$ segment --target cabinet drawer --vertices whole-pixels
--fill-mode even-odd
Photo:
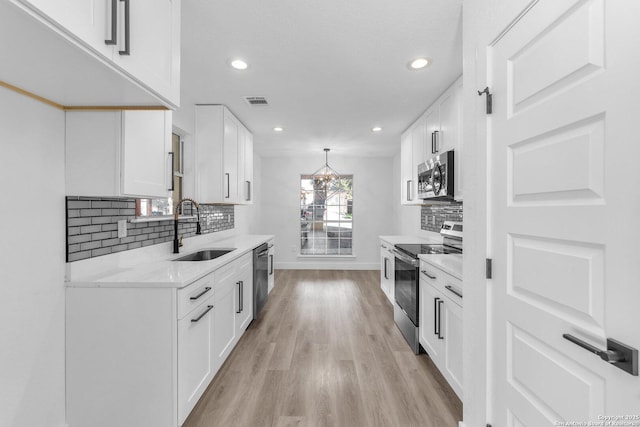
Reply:
[[[214,293],[214,274],[210,274],[183,288],[178,290],[178,294],[177,298],[178,302],[178,319],[182,319],[187,314],[198,307]]]
[[[420,271],[420,280],[434,287],[458,305],[462,307],[463,303],[463,290],[462,281],[443,271],[425,262],[421,262]]]
[[[239,258],[235,261],[238,274],[239,273],[243,273],[248,270],[252,270],[253,258],[253,252],[249,252]]]

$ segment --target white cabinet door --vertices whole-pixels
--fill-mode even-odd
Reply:
[[[461,103],[459,97],[458,81],[439,99],[439,129],[437,141],[437,146],[438,152],[442,152],[457,149],[460,138],[460,123]]]
[[[213,352],[214,332],[214,300],[213,295],[178,322],[178,410],[179,424],[183,423],[207,387],[215,373]]]
[[[393,246],[388,243],[383,241],[382,240],[381,245],[380,260],[381,258],[381,269],[380,273],[381,277],[381,288],[391,303],[394,303],[395,284],[394,281],[394,272],[395,258],[389,249]]]
[[[246,204],[253,204],[253,197],[254,193],[253,182],[253,168],[254,164],[253,159],[253,136],[251,132],[245,129],[246,133],[245,134],[244,146],[243,161],[241,164],[239,161],[239,168],[244,168],[244,176],[243,185],[244,193],[243,202]]]
[[[413,180],[415,180],[416,185],[414,185],[415,191],[415,198],[417,201],[417,168],[419,164],[425,161],[426,157],[426,127],[427,125],[426,118],[423,114],[418,120],[414,126],[412,132],[412,163],[410,172]]]
[[[172,177],[169,171],[170,167],[171,119],[171,111],[123,111],[122,116],[122,191],[122,195],[155,197],[162,198],[168,197],[171,184],[168,180]]]
[[[427,353],[437,366],[440,367],[444,352],[444,347],[442,331],[442,312],[443,298],[442,294],[435,289],[421,276],[419,287],[419,313],[420,317],[419,336],[419,341]]]
[[[115,197],[127,196],[164,198],[169,196],[171,169],[169,152],[171,140],[171,111],[66,111],[66,170],[66,194],[76,196],[92,196]]]
[[[224,117],[223,152],[224,166],[224,177],[223,200],[228,203],[233,203],[238,201],[238,144],[240,133],[240,125],[236,118],[225,108]]]
[[[179,104],[180,88],[180,0],[136,0],[129,3],[129,23],[125,17],[124,8],[120,8],[118,28],[118,45],[113,57],[114,63],[119,66],[125,71],[160,95],[177,105]],[[128,27],[128,38],[126,33]]]
[[[242,335],[253,319],[253,277],[252,270],[250,267],[246,269],[240,269],[244,272],[238,277],[238,293],[236,303],[236,324],[238,329],[237,334],[239,338]]]
[[[237,292],[237,286],[232,277],[228,277],[225,281],[219,282],[216,276],[215,308],[213,309],[214,333],[214,340],[213,347],[214,349],[213,360],[215,371],[217,371],[229,355],[235,344],[237,335],[236,320],[236,305],[235,300]]]
[[[462,338],[463,331],[462,308],[453,302],[448,298],[443,298],[443,302],[440,313],[442,342],[444,343],[444,362],[439,366],[451,386],[459,397],[462,398],[463,382],[463,364],[462,360],[463,352],[463,345]]]
[[[401,139],[401,204],[406,205],[414,203],[416,198],[412,197],[416,190],[414,190],[417,186],[417,182],[412,181],[411,166],[413,162],[412,132],[411,129],[403,133]]]
[[[83,42],[96,52],[111,60],[114,48],[105,41],[112,39],[111,23],[113,13],[111,0],[18,0],[22,3],[36,9],[42,15],[53,21],[63,30]],[[117,9],[119,1],[115,3]]]
[[[428,160],[433,157],[437,154],[438,150],[438,141],[440,126],[440,118],[439,111],[436,105],[425,112],[426,130],[426,141],[425,156]]]
[[[268,261],[268,290],[269,294],[273,289],[275,284],[275,269],[274,265],[275,255],[275,249],[274,242],[270,240],[269,244]]]

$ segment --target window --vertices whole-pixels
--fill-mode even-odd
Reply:
[[[352,255],[353,209],[353,175],[342,175],[337,179],[333,180],[326,184],[320,179],[311,175],[301,175],[300,210],[300,255]]]
[[[173,192],[168,198],[160,199],[136,199],[136,217],[147,217],[173,215],[173,206],[182,198],[184,170],[184,144],[179,134],[172,133],[172,152],[174,153],[173,162]]]

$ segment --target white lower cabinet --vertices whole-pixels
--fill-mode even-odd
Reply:
[[[121,287],[68,287],[66,291],[66,352],[67,422],[70,427],[82,426],[103,427],[177,427],[182,425],[242,335],[253,319],[253,253],[249,252],[181,289],[165,287],[135,287],[125,284]]]
[[[238,274],[236,285],[238,289],[238,294],[236,302],[236,318],[237,334],[240,335],[245,331],[253,319],[253,271],[252,267],[253,263],[253,259],[252,254],[248,254],[239,261],[238,269],[239,275]]]
[[[381,260],[380,274],[381,278],[381,288],[391,303],[394,304],[395,284],[395,256],[393,253],[393,245],[381,239],[380,261]]]
[[[463,394],[462,355],[463,350],[462,333],[462,284],[461,280],[428,263],[421,260],[419,290],[419,314],[420,318],[419,335],[420,343],[457,395],[462,399]]]
[[[207,387],[215,373],[214,342],[214,295],[212,294],[203,303],[178,321],[178,406],[179,424],[183,423]]]
[[[215,370],[219,369],[230,353],[237,340],[236,318],[235,313],[236,309],[236,305],[235,301],[237,289],[234,272],[235,268],[226,268],[231,266],[226,266],[216,272],[216,285],[217,283],[215,302],[216,307],[214,311],[214,355]]]

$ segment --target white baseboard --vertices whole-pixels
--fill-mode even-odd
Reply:
[[[274,263],[275,269],[307,270],[380,270],[380,263],[352,262],[338,262],[316,261],[304,261],[284,262]]]

